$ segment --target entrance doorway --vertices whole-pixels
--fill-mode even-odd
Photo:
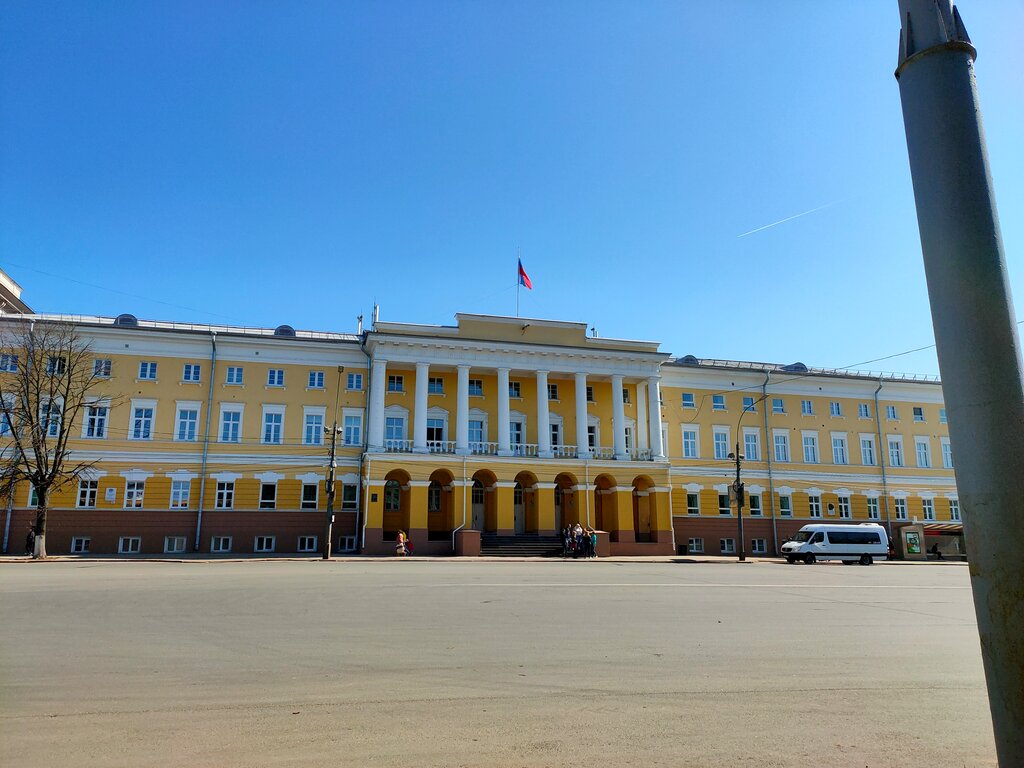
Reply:
[[[525,521],[524,492],[523,488],[517,481],[514,488],[513,508],[514,510],[514,530],[516,535],[522,535],[526,530]]]

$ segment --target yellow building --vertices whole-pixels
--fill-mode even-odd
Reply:
[[[329,428],[338,423],[333,551],[392,554],[398,530],[408,533],[418,554],[542,552],[557,548],[557,531],[575,522],[601,531],[600,552],[616,554],[732,553],[738,548],[736,518],[728,496],[738,442],[748,497],[743,548],[751,553],[775,553],[780,542],[810,520],[877,521],[891,527],[915,521],[956,527],[960,520],[941,393],[937,381],[860,375],[790,366],[670,357],[654,342],[589,337],[583,323],[461,314],[453,327],[378,322],[364,334],[337,334],[140,321],[127,314],[117,318],[4,315],[0,323],[18,323],[24,317],[73,323],[90,347],[103,378],[72,440],[75,456],[96,462],[92,473],[51,501],[47,543],[49,552],[318,552],[325,532]],[[10,501],[5,519],[5,549],[16,552],[31,520],[31,488],[22,488]]]

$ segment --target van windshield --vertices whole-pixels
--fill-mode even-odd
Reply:
[[[808,541],[813,534],[813,532],[805,531],[800,531],[795,534],[792,540],[796,542],[804,542]]]

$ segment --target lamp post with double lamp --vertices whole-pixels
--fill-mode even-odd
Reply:
[[[745,554],[743,520],[742,510],[744,505],[745,497],[744,485],[741,480],[741,462],[744,457],[740,452],[740,445],[737,440],[735,453],[729,453],[728,458],[735,461],[736,474],[734,483],[730,487],[730,496],[736,503],[739,545],[738,558],[740,562],[745,562]]]
[[[335,417],[331,428],[324,427],[325,434],[330,436],[330,447],[328,469],[328,477],[326,482],[327,504],[325,517],[324,540],[322,550],[322,560],[331,560],[331,544],[333,533],[334,516],[333,511],[335,495],[336,449],[337,437],[344,430],[338,426],[337,419],[338,404],[340,396],[341,378],[344,371],[344,366],[338,366],[338,384],[336,390]]]

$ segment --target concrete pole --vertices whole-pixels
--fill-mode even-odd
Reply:
[[[1024,538],[1024,382],[1020,350],[983,131],[973,63],[977,53],[951,0],[898,0],[902,27],[897,71],[924,260],[968,550],[974,598],[999,764],[1005,766],[1024,766],[1024,560],[1019,549]]]

